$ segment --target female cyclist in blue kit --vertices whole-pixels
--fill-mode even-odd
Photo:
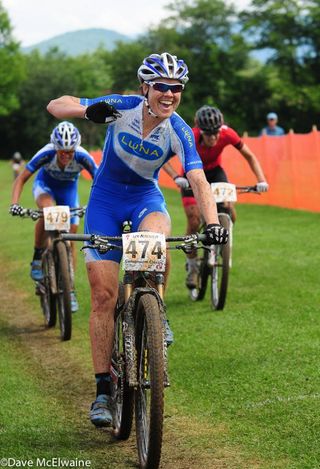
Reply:
[[[109,95],[92,99],[69,96],[63,96],[50,102],[47,110],[58,118],[85,118],[97,123],[108,124],[103,152],[103,158],[92,187],[85,223],[85,232],[106,235],[121,235],[123,220],[132,220],[132,231],[145,230],[162,233],[168,236],[171,230],[171,221],[165,205],[165,201],[158,184],[158,174],[161,167],[175,154],[179,156],[207,225],[207,245],[213,242],[226,243],[228,234],[219,224],[216,209],[209,186],[203,172],[201,160],[197,152],[191,129],[181,117],[175,112],[179,105],[182,93],[188,80],[188,68],[184,61],[166,52],[161,54],[152,54],[144,59],[137,73],[143,95]],[[98,426],[107,426],[112,424],[110,393],[110,368],[114,329],[114,310],[117,297],[119,265],[121,254],[114,250],[102,255],[95,250],[86,253],[87,272],[91,289],[92,306],[90,318],[90,332],[92,352],[97,387],[96,398],[92,405],[90,415],[92,423]],[[174,337],[167,323],[166,328],[166,336],[168,344],[172,343]]]

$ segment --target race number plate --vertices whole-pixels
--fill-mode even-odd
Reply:
[[[126,233],[122,234],[123,252],[123,270],[128,271],[151,271],[164,272],[166,264],[166,243],[164,234],[144,231],[140,232]]]
[[[54,230],[63,231],[70,231],[70,210],[69,206],[53,206],[51,207],[45,207],[43,210],[45,229],[47,231],[56,231]]]
[[[211,188],[215,198],[216,203],[229,202],[235,202],[237,201],[237,197],[236,186],[233,184],[221,182],[222,183],[211,183]]]

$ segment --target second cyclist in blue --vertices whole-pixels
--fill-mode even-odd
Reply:
[[[78,190],[78,181],[80,172],[85,168],[94,179],[97,168],[94,159],[81,145],[81,136],[78,130],[72,123],[64,121],[54,128],[51,134],[50,142],[38,151],[28,163],[23,171],[14,182],[10,211],[11,215],[19,215],[22,210],[19,201],[24,185],[33,174],[38,171],[33,184],[33,195],[38,208],[50,207],[56,204],[74,207],[79,207]],[[42,254],[46,244],[43,219],[39,219],[35,228],[35,242],[34,255],[31,264],[31,278],[36,281],[42,280],[43,276],[41,261]],[[78,227],[79,217],[72,217],[70,232],[75,233]],[[72,292],[71,298],[72,302],[72,311],[74,312],[79,308],[75,292]]]

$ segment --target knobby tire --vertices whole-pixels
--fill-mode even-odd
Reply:
[[[136,321],[136,339],[138,370],[138,386],[135,392],[135,406],[136,432],[137,444],[141,469],[157,469],[160,463],[162,442],[164,403],[164,333],[162,321],[160,317],[159,305],[155,296],[149,293],[145,293],[140,297],[137,308]]]
[[[71,282],[69,269],[68,254],[67,248],[64,242],[58,241],[55,246],[56,256],[56,268],[58,296],[57,300],[59,315],[60,331],[61,339],[64,341],[71,339],[72,327],[71,294]]]
[[[42,265],[44,277],[43,282],[43,286],[44,290],[40,294],[40,300],[41,306],[44,316],[45,325],[48,327],[54,327],[56,324],[57,312],[56,297],[52,294],[51,285],[51,275],[54,275],[54,268],[52,255],[47,249],[42,258]]]
[[[123,287],[120,283],[119,288],[119,293],[116,312],[114,340],[112,358],[112,368],[111,372],[112,380],[111,386],[112,390],[113,408],[113,434],[116,439],[125,440],[129,438],[131,432],[132,426],[134,402],[134,389],[129,386],[126,380],[125,355],[123,331],[123,320],[121,312],[121,308],[124,303],[124,297]]]
[[[229,263],[230,259],[230,239],[226,245],[216,246],[215,264],[211,271],[211,303],[212,309],[217,310],[222,310],[225,305],[228,287],[229,271],[230,267]],[[230,226],[230,217],[224,214],[219,216],[219,220],[221,225],[225,228],[229,230]]]

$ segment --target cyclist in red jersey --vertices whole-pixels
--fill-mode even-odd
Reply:
[[[196,148],[202,160],[204,172],[209,183],[220,182],[228,182],[227,176],[222,166],[222,153],[224,148],[228,145],[233,145],[244,157],[248,163],[257,180],[257,192],[264,192],[268,190],[268,185],[260,164],[256,156],[242,140],[235,130],[224,124],[223,115],[219,109],[204,104],[196,113],[195,118],[195,127],[192,129],[196,144]],[[187,234],[196,233],[200,227],[201,215],[192,191],[184,174],[178,174],[168,162],[164,168],[169,175],[174,179],[176,183],[181,189],[182,200],[187,219]],[[187,271],[186,286],[191,289],[196,287],[198,269],[196,256],[196,252],[187,255]],[[232,221],[235,222],[236,216],[234,205],[229,203],[220,209],[230,212]]]

